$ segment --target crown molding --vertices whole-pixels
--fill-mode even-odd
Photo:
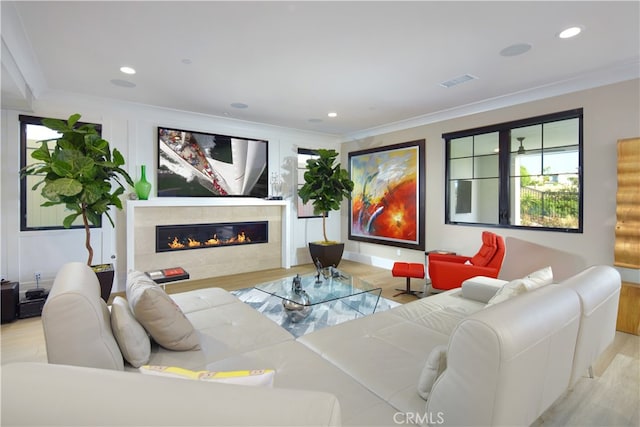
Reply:
[[[365,138],[404,130],[479,113],[490,111],[561,95],[640,78],[640,58],[636,58],[604,68],[599,69],[560,81],[481,101],[423,115],[412,118],[342,135],[342,142],[360,140]]]

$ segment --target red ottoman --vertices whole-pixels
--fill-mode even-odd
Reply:
[[[401,292],[394,295],[394,297],[399,295],[406,294],[417,296],[423,292],[421,291],[415,291],[411,290],[410,283],[411,278],[419,278],[421,279],[425,277],[425,273],[424,264],[419,263],[415,263],[395,262],[392,269],[392,277],[406,277],[406,289],[396,289]]]

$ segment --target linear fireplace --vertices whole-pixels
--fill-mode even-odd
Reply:
[[[156,252],[163,252],[216,247],[262,243],[268,243],[268,221],[254,221],[252,222],[212,223],[205,224],[163,225],[156,226]]]

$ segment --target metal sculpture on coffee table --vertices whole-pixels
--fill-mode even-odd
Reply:
[[[291,294],[288,298],[283,299],[282,303],[284,310],[291,322],[298,322],[306,318],[311,313],[312,309],[310,298],[304,289],[302,289],[302,279],[299,274],[293,278]]]

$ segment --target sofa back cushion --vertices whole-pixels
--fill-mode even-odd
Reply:
[[[80,262],[64,264],[57,274],[42,313],[42,321],[46,345],[47,356],[49,363],[81,366],[107,369],[124,370],[123,358],[111,329],[109,310],[100,296],[100,287],[97,277],[91,268]]]
[[[509,281],[522,277],[530,272],[546,266],[551,266],[553,270],[554,280],[558,282],[565,280],[575,275],[587,267],[585,260],[581,255],[571,253],[547,246],[512,237],[506,237],[505,242],[506,250],[503,263],[498,278]]]

